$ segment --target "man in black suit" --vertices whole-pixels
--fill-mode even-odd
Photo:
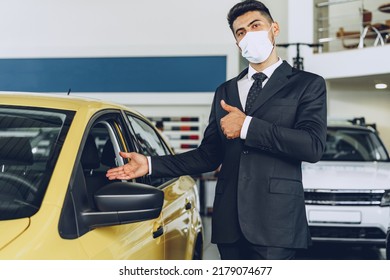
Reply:
[[[272,18],[268,9],[260,2],[253,0],[248,0],[236,4],[228,13],[228,22],[243,56],[249,60],[249,67],[236,77],[224,83],[216,89],[209,120],[201,145],[196,149],[179,155],[147,158],[135,153],[121,153],[122,157],[131,159],[129,164],[107,171],[108,179],[129,179],[151,174],[158,177],[175,177],[186,174],[197,174],[214,170],[221,164],[213,207],[212,242],[217,244],[222,259],[294,259],[296,249],[306,248],[311,240],[306,219],[301,167],[301,161],[316,162],[321,158],[325,147],[326,131],[326,89],[324,80],[320,76],[293,68],[289,64],[278,57],[275,46],[275,38],[279,32],[279,26]]]

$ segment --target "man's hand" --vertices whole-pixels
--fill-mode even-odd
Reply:
[[[144,155],[136,153],[128,153],[120,152],[120,157],[130,159],[129,163],[122,166],[110,169],[107,171],[106,176],[109,180],[113,180],[117,179],[122,180],[128,180],[140,177],[145,175],[149,173],[149,168],[147,159]]]
[[[240,137],[241,129],[246,117],[246,115],[240,110],[236,107],[231,106],[227,104],[226,104],[224,100],[221,100],[221,105],[224,110],[228,112],[226,116],[221,119],[220,124],[223,132],[227,139],[234,139]]]

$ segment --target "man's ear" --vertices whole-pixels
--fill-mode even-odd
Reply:
[[[278,22],[273,22],[272,27],[273,33],[276,38],[279,34],[280,30]]]

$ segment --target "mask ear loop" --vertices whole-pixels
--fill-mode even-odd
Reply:
[[[273,26],[273,22],[272,22],[269,30],[267,31],[270,32],[271,31]],[[273,33],[273,32],[272,31],[272,33]]]

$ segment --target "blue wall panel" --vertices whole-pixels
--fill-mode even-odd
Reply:
[[[219,84],[226,80],[226,56],[192,56],[190,57],[129,57],[107,58],[48,58],[26,59],[0,59],[0,91],[23,91],[46,92],[66,92],[70,89],[74,92],[213,92]]]

